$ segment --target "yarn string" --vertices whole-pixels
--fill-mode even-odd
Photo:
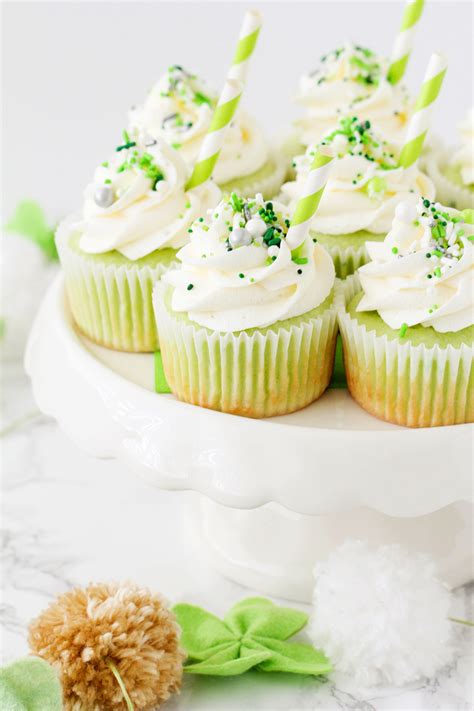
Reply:
[[[461,619],[459,618],[452,617],[448,617],[449,620],[456,623],[472,627],[474,627],[474,621]]]
[[[107,659],[106,662],[107,665],[110,669],[116,679],[119,686],[128,709],[128,711],[134,711],[134,706],[131,700],[124,683],[118,670],[116,666],[111,661]]]

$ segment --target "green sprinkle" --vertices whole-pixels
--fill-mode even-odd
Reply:
[[[111,179],[105,179],[104,182],[104,184],[110,184],[112,183]]]
[[[243,279],[245,276],[243,273],[239,273],[239,278]]]
[[[403,323],[399,331],[399,336],[400,338],[404,338],[406,334],[408,327],[409,326],[405,323]]]
[[[119,146],[116,148],[116,152],[119,152],[123,150],[128,149],[137,145],[136,142],[133,141],[129,141],[124,144]]]
[[[232,192],[230,197],[231,199],[232,205],[234,209],[236,212],[240,212],[242,209],[243,205],[241,200],[235,192]]]
[[[303,257],[295,257],[291,260],[296,264],[299,265],[303,265],[308,263],[308,259]]]
[[[189,291],[193,289],[194,288],[194,284],[190,283],[189,285],[188,283],[187,290]]]
[[[173,148],[173,149],[178,150],[182,147],[182,144],[180,143],[173,143],[171,144]]]
[[[398,253],[398,249],[397,247],[393,247],[391,251],[392,251],[393,254],[397,254]]]
[[[196,92],[195,93],[194,100],[196,104],[200,105],[204,104],[211,105],[211,100],[209,97],[198,91]]]
[[[101,165],[104,167],[108,167],[109,166],[109,162],[107,161],[103,161]]]
[[[434,270],[434,273],[438,278],[441,277],[441,271],[440,267],[436,267]]]

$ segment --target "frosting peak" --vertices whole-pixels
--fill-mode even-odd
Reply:
[[[340,120],[337,127],[328,133],[319,144],[310,145],[304,155],[295,158],[296,180],[282,186],[282,192],[287,198],[292,210],[301,194],[308,174],[314,153],[319,146],[324,146],[336,157],[320,204],[312,222],[312,229],[324,234],[343,234],[366,230],[375,234],[385,233],[389,231],[396,206],[400,201],[410,200],[414,205],[421,194],[429,198],[434,198],[434,188],[431,182],[415,165],[408,169],[397,168],[397,148],[384,140],[369,120],[351,116]]]
[[[295,122],[301,132],[301,138],[305,145],[320,141],[323,135],[334,126],[334,116],[343,117],[356,113],[376,123],[390,142],[400,145],[403,140],[406,127],[407,116],[411,109],[407,90],[401,85],[392,85],[387,81],[388,62],[377,57],[375,53],[363,46],[347,43],[343,46],[323,56],[317,69],[301,78],[296,101],[306,108],[307,114]]]
[[[79,246],[87,253],[100,253],[116,250],[129,259],[136,260],[160,248],[168,247],[179,248],[188,239],[188,227],[198,215],[217,203],[220,197],[220,190],[212,183],[205,184],[195,191],[185,192],[185,184],[188,174],[188,169],[179,154],[164,141],[150,138],[143,142],[139,140],[130,140],[128,133],[124,131],[124,140],[109,160],[104,162],[96,169],[93,182],[86,187],[82,221],[73,226],[81,232]]]
[[[191,320],[210,329],[223,332],[233,332],[270,325],[278,321],[301,315],[317,307],[329,294],[334,284],[334,266],[327,252],[310,238],[293,253],[285,241],[290,222],[286,207],[276,202],[265,202],[260,194],[248,201],[241,200],[234,192],[230,199],[222,201],[215,210],[209,212],[207,220],[198,221],[193,225],[191,240],[177,255],[183,267],[165,275],[162,279],[173,287],[172,310],[187,313]]]
[[[145,101],[142,105],[133,108],[130,113],[130,132],[134,135],[145,135],[150,134],[155,137],[161,137],[174,147],[178,149],[196,140],[199,142],[209,125],[217,98],[215,91],[208,86],[204,81],[195,74],[187,71],[179,65],[171,65],[149,93]]]
[[[424,198],[414,206],[408,201],[398,205],[392,227],[384,242],[367,242],[366,246],[372,261],[358,270],[364,294],[358,306],[358,311],[377,310],[384,322],[393,329],[419,324],[433,327],[437,332],[459,331],[474,323],[474,227],[466,221],[471,220],[470,211],[458,212]]]
[[[132,109],[129,118],[130,133],[134,137],[144,138],[149,135],[162,138],[179,152],[188,166],[192,167],[197,159],[201,145],[209,127],[217,100],[217,93],[196,74],[188,71],[179,65],[172,65],[149,93],[143,104]],[[245,111],[238,110],[233,120],[226,130],[226,140],[215,168],[214,177],[217,183],[222,184],[239,177],[243,177],[259,170],[268,159],[269,150],[259,125]]]
[[[375,53],[369,49],[352,43],[347,43],[342,47],[338,48],[321,57],[319,67],[309,75],[318,86],[325,82],[331,82],[345,80],[355,82],[364,87],[378,86],[383,76],[382,65]]]

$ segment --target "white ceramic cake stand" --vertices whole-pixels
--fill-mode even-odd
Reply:
[[[63,430],[82,448],[94,456],[117,458],[159,488],[197,491],[193,511],[197,527],[216,566],[229,578],[270,594],[306,602],[311,594],[313,565],[347,538],[362,538],[376,543],[398,542],[411,549],[427,551],[437,559],[443,578],[454,587],[472,578],[472,425],[412,430],[378,421],[356,405],[345,390],[329,390],[320,400],[304,410],[291,415],[264,420],[253,420],[202,409],[153,392],[153,356],[118,353],[97,346],[78,334],[73,325],[65,297],[62,277],[58,277],[44,300],[29,341],[26,363],[38,405],[44,412],[56,418]]]

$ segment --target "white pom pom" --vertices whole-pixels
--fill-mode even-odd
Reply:
[[[57,266],[48,262],[37,245],[25,238],[14,234],[7,233],[1,235],[1,255],[2,297],[0,307],[0,317],[4,323],[4,333],[0,341],[0,352],[2,360],[14,359],[22,357],[28,334],[44,292],[52,281],[57,271]]]
[[[396,545],[384,546],[372,550],[362,541],[349,541],[331,555],[326,563],[315,567],[314,609],[308,632],[315,646],[324,649],[338,671],[350,675],[359,685],[370,686],[381,684],[401,685],[425,677],[429,678],[452,660],[454,650],[452,642],[452,624],[448,619],[451,598],[450,593],[436,577],[433,562],[423,554],[409,554]]]

